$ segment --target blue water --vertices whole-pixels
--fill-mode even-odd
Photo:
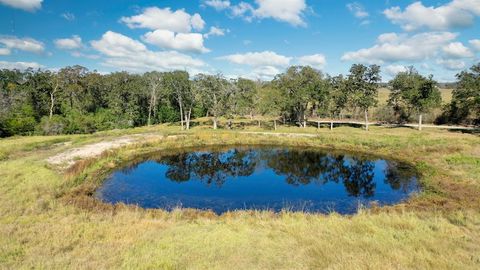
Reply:
[[[324,152],[289,148],[239,147],[227,149],[195,150],[183,152],[151,156],[148,160],[128,166],[113,173],[96,192],[96,196],[104,202],[133,204],[146,208],[160,208],[170,210],[177,207],[211,210],[218,214],[228,211],[250,209],[279,211],[283,209],[298,211],[327,213],[333,211],[343,214],[355,213],[359,207],[368,207],[373,200],[379,205],[394,204],[400,202],[419,189],[415,172],[409,167],[394,161],[352,155],[330,154]]]

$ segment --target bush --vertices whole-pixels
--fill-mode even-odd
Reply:
[[[66,117],[67,121],[67,125],[65,128],[65,133],[70,134],[79,134],[92,133],[96,131],[96,128],[94,118],[91,114],[86,114],[84,115],[79,112],[75,111],[71,111]]]
[[[96,129],[99,131],[108,130],[118,128],[116,124],[116,118],[110,110],[104,109],[102,109],[98,111],[93,115],[93,119]]]
[[[158,122],[160,123],[173,122],[180,121],[180,116],[178,112],[173,108],[171,106],[165,105],[163,105],[159,107],[157,114]]]
[[[393,109],[393,108],[390,107],[385,105],[378,108],[375,114],[375,118],[379,121],[381,122],[392,123],[398,123],[400,119]]]
[[[41,122],[37,125],[36,129],[36,133],[42,135],[56,135],[63,134],[66,126],[67,125],[66,120],[63,116],[57,115],[53,115],[51,119],[50,118],[46,116],[42,117]]]
[[[17,135],[28,135],[32,134],[34,130],[37,123],[34,117],[32,116],[15,116],[17,117],[13,117],[6,120],[4,126],[4,132],[8,135],[6,136]]]

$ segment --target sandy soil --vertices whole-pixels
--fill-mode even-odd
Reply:
[[[67,168],[73,165],[76,161],[101,155],[105,151],[129,145],[136,143],[143,142],[147,140],[155,139],[170,138],[175,138],[180,137],[176,135],[168,136],[153,134],[135,134],[137,135],[124,136],[114,139],[86,145],[80,147],[69,149],[63,152],[50,157],[46,160],[49,164],[62,167]]]

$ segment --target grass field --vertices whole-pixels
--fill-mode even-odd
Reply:
[[[382,105],[387,104],[388,98],[389,100],[390,90],[386,88],[380,88],[378,92],[378,95],[379,105]],[[453,89],[440,89],[442,99],[442,103],[445,104],[449,103],[451,101]]]
[[[88,135],[40,137],[15,137],[0,140],[0,268],[7,269],[123,268],[130,269],[329,269],[480,269],[480,139],[479,135],[427,129],[421,132],[406,128],[391,128],[373,127],[369,133],[357,128],[343,127],[332,130],[308,128],[279,127],[278,133],[305,133],[319,135],[313,137],[261,135],[222,130],[214,131],[205,126],[196,127],[188,132],[179,132],[179,126],[161,126],[111,131]],[[363,210],[354,216],[324,215],[284,212],[278,214],[256,211],[239,211],[217,216],[210,213],[183,209],[167,212],[159,210],[144,210],[129,206],[107,206],[90,197],[91,191],[100,184],[103,176],[120,164],[141,154],[178,147],[218,144],[253,144],[298,145],[315,148],[328,148],[369,153],[401,160],[414,166],[422,175],[421,181],[424,191],[406,202],[396,206]],[[142,139],[139,143],[108,151],[99,157],[77,162],[71,169],[65,170],[47,163],[46,158],[76,147],[126,136],[137,136]],[[169,138],[160,135],[186,135]],[[251,126],[250,131],[263,131]]]

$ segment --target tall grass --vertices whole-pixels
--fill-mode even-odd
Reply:
[[[139,144],[108,152],[100,157],[79,163],[67,173],[47,164],[44,159],[61,151],[84,144],[134,133],[174,133],[177,127],[152,127],[142,130],[79,136],[62,136],[60,141],[55,137],[28,137],[0,140],[0,148],[9,154],[0,164],[0,268],[11,269],[43,268],[48,269],[82,268],[111,269],[310,269],[326,268],[335,269],[478,269],[480,265],[480,216],[478,162],[480,155],[480,137],[473,135],[440,131],[374,128],[369,132],[351,128],[339,128],[334,130],[306,128],[303,132],[319,135],[314,138],[291,137],[242,134],[232,131],[212,131],[197,127],[185,138],[160,140],[148,138]],[[90,184],[93,189],[108,171],[143,154],[175,148],[216,144],[275,144],[308,147],[326,147],[374,154],[397,159],[413,164],[422,174],[426,191],[407,203],[393,207],[362,211],[355,216],[325,215],[285,212],[278,214],[262,211],[244,211],[232,212],[219,216],[182,209],[171,212],[148,210],[125,206],[98,208],[92,206],[82,207],[68,202],[64,198],[76,198],[72,192]],[[282,132],[299,132],[299,129],[280,127]]]

